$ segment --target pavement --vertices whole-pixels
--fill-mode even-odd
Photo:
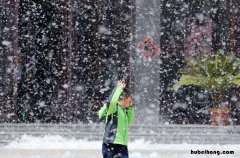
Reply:
[[[217,127],[206,125],[148,125],[136,125],[130,127],[130,142],[143,139],[152,143],[147,145],[145,142],[136,143],[129,146],[129,152],[130,158],[240,158],[240,126],[235,126]],[[0,158],[102,158],[101,153],[101,143],[95,143],[91,140],[101,142],[104,125],[98,124],[51,124],[0,124]],[[227,150],[228,146],[235,154],[191,154],[191,150],[199,150],[204,151],[205,147],[209,150]],[[11,142],[16,142],[6,149],[4,146],[11,144]],[[86,139],[90,141],[82,143],[81,139]],[[25,144],[35,147],[29,147],[25,148]],[[45,137],[49,134],[55,137]],[[33,137],[24,137],[24,135],[28,135]],[[167,145],[173,143],[173,147]],[[221,145],[226,145],[223,149]],[[70,140],[74,138],[75,142]],[[58,141],[54,141],[57,137]],[[218,147],[214,146],[218,143]],[[141,147],[136,145],[141,144]]]
[[[34,149],[0,149],[0,157],[3,158],[102,158],[101,155],[101,151],[99,150],[65,150],[61,149],[55,150],[49,150],[40,149],[42,150]],[[240,148],[238,151],[234,151],[234,154],[223,155],[211,154],[191,154],[191,149],[181,150],[164,150],[158,149],[160,150],[133,150],[129,151],[130,157],[131,158],[224,158],[239,158],[240,156]]]

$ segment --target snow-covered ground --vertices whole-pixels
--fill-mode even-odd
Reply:
[[[101,141],[91,141],[83,140],[69,139],[58,136],[53,136],[35,137],[24,135],[20,139],[13,141],[7,145],[1,147],[0,152],[0,158],[101,158]],[[240,158],[240,144],[236,145],[216,145],[186,144],[153,144],[149,142],[145,142],[144,140],[138,140],[129,143],[129,148],[130,158],[224,158]],[[197,151],[201,151],[208,152],[206,151],[213,152],[234,151],[234,154],[191,154],[191,151]]]

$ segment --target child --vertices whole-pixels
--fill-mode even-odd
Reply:
[[[101,119],[105,114],[106,116],[106,122],[104,135],[102,149],[103,158],[128,158],[128,150],[127,146],[128,142],[128,125],[132,123],[134,118],[134,109],[132,105],[132,98],[130,93],[128,90],[124,89],[126,85],[124,80],[119,80],[117,84],[117,86],[113,91],[105,105],[99,110],[99,119]]]

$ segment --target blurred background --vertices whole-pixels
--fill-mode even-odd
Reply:
[[[184,61],[190,56],[200,52],[214,52],[220,49],[224,52],[233,51],[236,56],[240,56],[240,2],[236,0],[176,0],[101,0],[95,1],[83,0],[0,0],[0,123],[81,123],[97,122],[97,112],[113,89],[118,79],[124,78],[133,93],[136,110],[136,123],[171,124],[209,124],[209,114],[208,109],[210,105],[208,97],[203,88],[196,86],[183,86],[176,91],[172,89],[173,84],[180,78],[179,69],[184,66]],[[226,94],[230,107],[230,121],[232,125],[240,125],[240,104],[239,88],[233,86]],[[139,43],[148,36],[157,42],[160,49],[159,53],[149,60],[145,59],[136,48]]]

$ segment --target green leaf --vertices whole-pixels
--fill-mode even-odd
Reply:
[[[240,73],[236,74],[238,75],[233,76],[233,79],[229,82],[236,85],[239,86],[240,86]]]
[[[194,58],[190,60],[186,61],[186,63],[185,67],[181,69],[182,74],[183,74],[179,81],[174,85],[174,89],[175,89],[180,86],[187,85],[194,85],[201,86],[208,89],[222,89],[230,87],[234,85],[236,85],[240,86],[240,59],[239,57],[235,57],[233,52],[229,52],[225,54],[219,50],[218,52],[214,53],[210,53],[207,55],[199,54]]]
[[[184,85],[193,85],[202,86],[206,86],[207,84],[207,80],[203,77],[196,77],[188,75],[182,75],[179,81],[174,84],[174,87],[173,85],[174,90],[176,90],[180,87]]]

